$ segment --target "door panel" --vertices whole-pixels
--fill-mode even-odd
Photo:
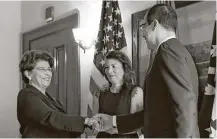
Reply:
[[[66,82],[67,66],[65,62],[66,57],[66,53],[65,48],[64,46],[59,46],[61,47],[56,47],[54,50],[55,58],[56,62],[55,73],[56,76],[54,76],[56,80],[55,79],[56,83],[55,84],[56,90],[54,90],[56,94],[57,100],[59,100],[59,102],[63,105],[66,110],[67,108],[67,99],[66,95],[67,97],[66,90],[67,86]]]

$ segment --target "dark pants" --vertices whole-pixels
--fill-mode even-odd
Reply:
[[[105,132],[102,132],[98,133],[98,134],[96,138],[139,138],[137,134],[138,133],[126,134],[123,135],[119,134],[110,134]]]

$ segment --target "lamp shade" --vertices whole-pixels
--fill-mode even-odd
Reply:
[[[87,49],[90,48],[93,44],[94,46],[95,38],[94,40],[95,34],[94,36],[94,31],[88,28],[76,28],[72,29],[72,31],[74,35],[75,40],[79,45],[83,45],[79,47],[82,47],[83,49]]]

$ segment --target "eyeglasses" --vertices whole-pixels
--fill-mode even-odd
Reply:
[[[151,24],[152,22],[151,20],[150,24],[147,23],[149,22],[146,22],[140,25],[140,29],[143,30],[149,25]]]
[[[47,69],[40,67],[36,68],[35,69],[43,73],[46,73],[48,70],[51,74],[53,72],[53,68],[47,68]]]
[[[143,29],[148,25],[147,21],[146,23],[141,24],[140,27],[141,30],[145,30]]]

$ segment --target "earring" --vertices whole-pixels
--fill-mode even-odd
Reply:
[[[157,22],[158,21],[153,21],[153,26],[152,30],[154,30],[156,28]]]

